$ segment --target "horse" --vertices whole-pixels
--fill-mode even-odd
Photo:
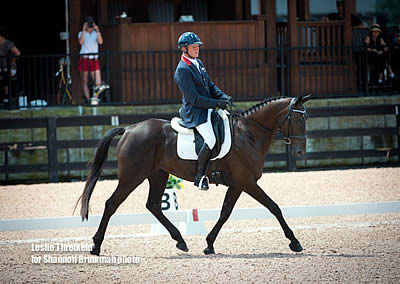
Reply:
[[[161,209],[161,200],[170,173],[185,180],[193,181],[196,173],[196,161],[192,161],[180,159],[177,154],[177,133],[172,129],[170,121],[159,119],[149,119],[130,126],[110,129],[99,142],[96,151],[94,158],[89,167],[89,171],[83,192],[77,202],[81,201],[81,212],[82,221],[88,220],[89,201],[103,168],[111,142],[116,135],[123,135],[118,142],[116,152],[118,164],[118,185],[110,198],[106,201],[103,215],[97,231],[93,237],[93,247],[90,253],[94,255],[99,255],[108,223],[111,217],[132,191],[147,178],[150,186],[146,207],[168,231],[172,239],[176,241],[176,247],[185,252],[189,251],[187,245],[178,229],[166,218]],[[295,252],[300,252],[304,249],[286,222],[279,207],[256,183],[262,176],[265,156],[278,130],[282,132],[284,143],[290,144],[292,154],[296,157],[304,156],[306,149],[306,108],[302,105],[310,98],[311,94],[292,98],[268,98],[246,110],[237,112],[231,115],[232,146],[227,155],[218,161],[223,178],[223,184],[228,187],[218,221],[206,237],[207,246],[204,250],[205,255],[215,254],[214,243],[223,225],[228,219],[240,195],[244,191],[263,205],[274,215],[280,224],[286,238],[290,240],[289,248]],[[207,175],[210,176],[210,167],[209,165]]]

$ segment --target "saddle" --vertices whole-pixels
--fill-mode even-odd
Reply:
[[[204,143],[204,139],[195,128],[191,129],[185,127],[181,118],[175,117],[171,121],[171,127],[178,133],[177,144],[177,152],[179,158],[187,160],[197,160],[199,151]],[[211,117],[213,129],[216,139],[216,143],[211,154],[211,160],[221,159],[229,152],[231,145],[231,136],[228,117],[225,111],[221,110],[212,112]]]

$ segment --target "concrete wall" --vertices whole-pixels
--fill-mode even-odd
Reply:
[[[179,105],[157,105],[153,106],[120,106],[116,107],[108,106],[91,107],[49,108],[7,111],[0,112],[0,118],[24,118],[57,116],[58,117],[115,114],[172,113],[179,111]],[[307,130],[322,130],[369,127],[392,127],[396,125],[395,116],[391,115],[380,116],[341,117],[319,118],[308,118],[307,125]],[[355,137],[307,139],[307,152],[375,149],[381,137]],[[297,161],[298,168],[329,167],[339,166],[372,165],[378,163],[390,163],[395,161],[392,155],[388,157],[376,158],[366,158],[317,160]],[[307,103],[307,107],[388,104],[400,104],[400,96],[385,97],[348,98],[344,99],[324,99],[312,100]],[[111,126],[97,126],[95,127],[65,127],[57,129],[57,139],[61,140],[76,139],[100,139]],[[20,129],[11,131],[7,130],[0,130],[0,142],[42,141],[46,141],[46,129]],[[47,164],[47,150],[32,150],[21,152],[11,151],[7,153],[8,164],[12,165],[35,164]],[[58,153],[58,162],[88,162],[93,156],[95,149],[60,149]],[[18,180],[47,179],[48,173],[39,171],[38,173],[8,174],[7,181]],[[65,171],[60,173],[60,179],[84,179],[87,171]],[[269,153],[285,153],[285,144],[281,141],[275,141],[271,148]],[[268,155],[265,165],[267,170],[286,168],[286,162],[268,162]],[[255,104],[255,102],[237,103],[244,109]],[[109,160],[115,160],[115,150],[111,147],[109,155]],[[5,165],[5,152],[0,152],[0,164]],[[115,174],[117,170],[104,170],[105,175]],[[7,179],[5,173],[0,173],[0,181],[3,182]],[[393,144],[397,145],[396,137],[393,137]]]

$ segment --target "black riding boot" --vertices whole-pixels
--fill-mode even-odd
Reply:
[[[197,168],[197,173],[195,177],[194,185],[198,187],[202,190],[207,190],[209,189],[208,184],[208,179],[206,175],[207,166],[211,156],[211,151],[206,143],[204,143],[198,155]],[[201,185],[200,183],[201,180]]]

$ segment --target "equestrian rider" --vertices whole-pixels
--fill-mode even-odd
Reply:
[[[233,99],[224,93],[211,81],[201,60],[198,59],[199,53],[199,46],[203,44],[195,33],[191,32],[185,32],[178,38],[178,47],[182,54],[180,62],[179,62],[174,75],[174,79],[180,90],[183,96],[182,100],[181,117],[184,123],[187,128],[196,128],[205,141],[200,150],[198,155],[197,168],[197,173],[195,177],[194,184],[204,190],[208,190],[208,179],[206,176],[207,165],[211,157],[211,152],[216,142],[215,134],[214,134],[211,121],[211,112],[217,108],[226,109],[227,103]]]

